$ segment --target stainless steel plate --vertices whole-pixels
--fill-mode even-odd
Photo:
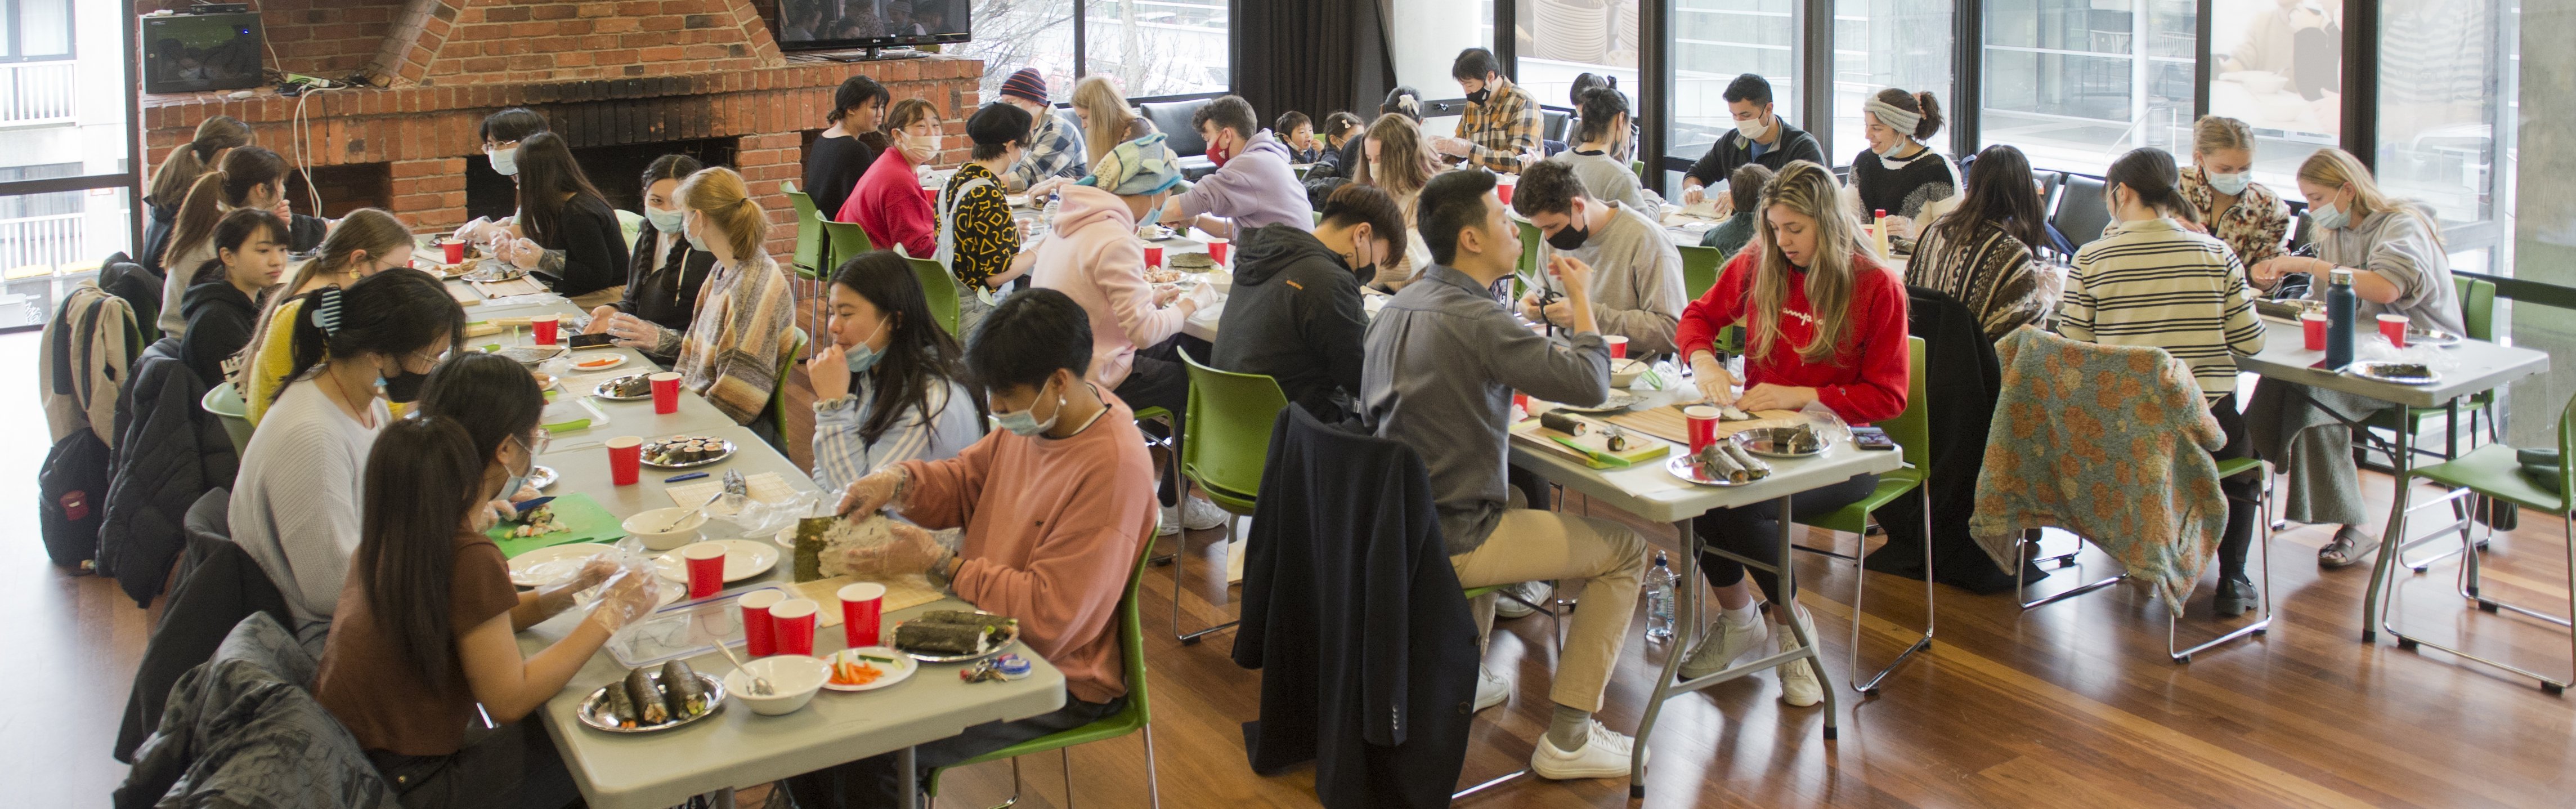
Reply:
[[[993,656],[1007,650],[1018,641],[1020,630],[1017,625],[1012,625],[1004,637],[997,641],[987,640],[985,649],[978,652],[959,655],[941,655],[897,649],[917,661],[936,663],[958,663],[969,662]],[[895,635],[890,629],[885,638],[890,646]],[[977,610],[975,614],[990,615],[994,613]],[[897,622],[896,627],[902,626],[906,622]]]
[[[1817,456],[1831,449],[1835,440],[1829,435],[1809,428],[1804,431],[1814,434],[1817,441],[1813,451],[1793,452],[1788,449],[1788,443],[1793,433],[1799,432],[1803,428],[1787,427],[1766,427],[1741,431],[1732,435],[1731,439],[1746,451],[1758,456],[1777,458],[1801,458]]]
[[[1691,462],[1691,457],[1687,455],[1676,455],[1669,458],[1665,466],[1666,470],[1674,476],[1695,484],[1725,488],[1730,488],[1748,485],[1755,481],[1749,480],[1743,483],[1736,483],[1701,475],[1698,465]]]
[[[709,709],[692,717],[676,719],[648,727],[625,728],[602,715],[607,701],[608,688],[623,688],[623,678],[596,689],[577,707],[576,716],[586,726],[606,732],[628,734],[665,731],[689,725],[721,713],[726,703],[726,691],[720,679],[702,672],[695,675],[709,698]],[[661,671],[657,668],[646,672],[659,689]]]
[[[644,465],[667,469],[686,469],[706,466],[722,462],[730,458],[738,450],[732,441],[718,438],[713,442],[721,447],[718,454],[700,460],[672,463],[655,462],[658,448],[672,439],[660,439],[646,442],[641,449],[641,461]]]
[[[597,398],[615,401],[634,401],[650,399],[652,395],[648,384],[639,394],[628,396],[616,395],[617,386],[630,381],[644,381],[651,374],[632,374],[605,380],[594,387],[593,394]]]
[[[2353,363],[2345,368],[2344,373],[2359,378],[2395,384],[2414,385],[2428,385],[2439,381],[2439,374],[2420,363],[2401,363],[2365,361]]]

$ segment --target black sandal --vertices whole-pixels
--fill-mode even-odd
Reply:
[[[2324,569],[2337,569],[2354,565],[2367,560],[2376,549],[2377,540],[2362,533],[2353,527],[2346,526],[2338,529],[2328,543],[2319,549],[2318,556],[2319,566]]]

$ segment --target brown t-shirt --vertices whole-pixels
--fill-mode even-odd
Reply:
[[[322,705],[344,724],[364,748],[414,756],[441,756],[456,753],[477,706],[452,643],[445,689],[432,688],[420,666],[403,658],[392,641],[391,630],[380,622],[369,607],[364,576],[353,567],[341,593],[319,671],[316,695]],[[457,638],[515,607],[519,600],[501,552],[487,537],[472,532],[455,535],[450,607],[452,631]]]

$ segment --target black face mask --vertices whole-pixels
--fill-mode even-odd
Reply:
[[[1469,102],[1481,105],[1487,101],[1491,96],[1491,92],[1490,88],[1485,88],[1466,95],[1465,97]]]
[[[1372,282],[1380,270],[1377,264],[1371,263],[1362,263],[1357,260],[1358,256],[1345,257],[1346,264],[1353,268],[1353,272],[1357,283],[1364,286]]]
[[[382,385],[388,400],[395,403],[410,403],[418,400],[427,379],[427,374],[413,373],[404,368],[398,375],[383,378]]]
[[[1547,244],[1560,251],[1568,251],[1578,249],[1584,246],[1588,240],[1589,234],[1588,229],[1581,229],[1571,222],[1566,226],[1561,228],[1554,234],[1547,237]]]

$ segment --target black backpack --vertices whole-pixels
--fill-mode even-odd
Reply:
[[[40,472],[40,533],[52,562],[60,566],[91,573],[98,546],[110,481],[111,450],[90,428],[73,429],[52,447]],[[57,317],[77,317],[66,339],[51,341],[52,380],[57,394],[73,396],[83,403],[115,392],[93,390],[89,368],[100,359],[92,356],[94,341],[87,338],[99,327],[107,296],[69,296]]]

